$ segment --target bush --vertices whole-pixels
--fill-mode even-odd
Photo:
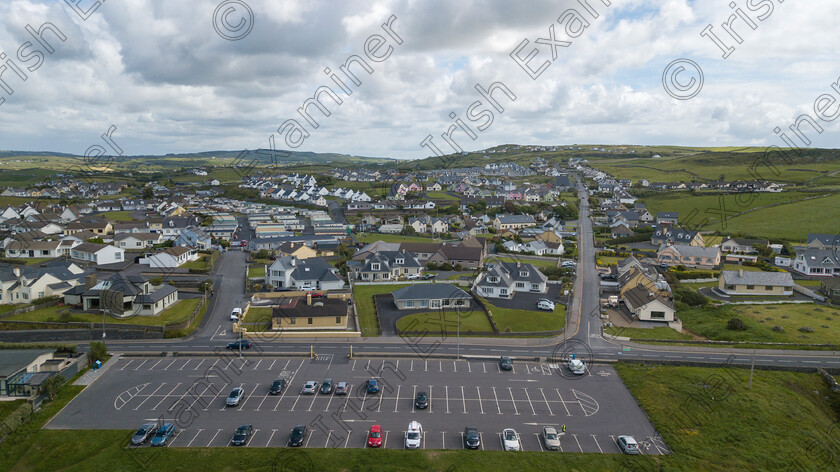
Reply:
[[[727,323],[727,329],[735,331],[744,331],[748,328],[746,324],[742,319],[737,317],[732,317]]]
[[[674,295],[675,299],[690,306],[703,306],[708,303],[708,299],[701,294],[689,288],[681,288],[674,289]]]
[[[778,325],[772,328],[773,331],[778,333],[782,333],[784,332],[784,328],[782,326],[778,326]]]
[[[803,327],[799,328],[799,331],[805,333],[813,333],[814,331],[814,329],[810,327]]]
[[[163,278],[158,276],[159,277],[153,277],[149,279],[150,284],[154,286],[157,286],[162,284],[163,280]]]
[[[62,323],[67,323],[71,321],[71,315],[69,311],[70,310],[62,310],[59,314],[59,316],[58,321]]]
[[[98,360],[104,362],[107,358],[107,347],[103,342],[95,341],[90,343],[89,348],[88,357],[88,361],[91,366]]]

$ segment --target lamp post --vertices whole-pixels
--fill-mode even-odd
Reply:
[[[457,341],[457,359],[460,359],[460,321],[459,308],[456,304],[457,327],[457,333],[456,337]]]

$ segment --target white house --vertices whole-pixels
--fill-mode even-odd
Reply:
[[[98,265],[116,263],[124,261],[124,249],[109,245],[85,242],[74,247],[70,250],[70,258],[78,260],[92,262]]]
[[[278,258],[270,265],[266,265],[266,283],[276,288],[287,288],[291,287],[303,290],[332,290],[343,289],[345,282],[337,274],[338,270],[321,257],[312,257],[301,260],[294,256],[283,256]]]
[[[640,285],[628,290],[624,294],[624,300],[627,307],[639,320],[650,321],[662,321],[667,322],[674,321],[675,317],[675,310],[673,301],[669,300],[657,293],[651,292],[645,287]]]
[[[152,268],[171,268],[178,267],[187,262],[197,260],[198,258],[195,248],[182,246],[167,248],[160,252],[153,254],[149,254],[139,260],[138,264],[147,264]]]

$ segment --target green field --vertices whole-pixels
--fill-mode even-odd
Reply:
[[[125,319],[117,319],[109,316],[104,319],[108,323],[150,325],[158,326],[182,322],[188,319],[202,299],[182,299],[177,302],[157,316],[136,316]],[[27,321],[50,321],[59,322],[59,311],[66,310],[67,306],[53,306],[11,316],[4,320]],[[103,319],[102,314],[82,313],[70,315],[70,322],[85,322],[102,323]]]
[[[411,284],[391,284],[387,285],[353,285],[353,297],[357,312],[360,328],[364,336],[377,336],[380,334],[376,317],[373,295],[376,294],[390,293],[400,288],[406,287]]]
[[[530,310],[521,310],[497,307],[486,299],[482,298],[492,313],[496,325],[500,332],[522,332],[551,331],[563,329],[565,325],[566,315],[566,308],[564,305],[557,303],[553,312]]]
[[[0,424],[2,424],[6,417],[19,407],[27,401],[24,399],[16,399],[18,400],[4,401],[0,402]]]
[[[132,211],[111,211],[109,212],[105,212],[101,214],[106,220],[120,222],[129,222],[134,220],[131,215]]]
[[[248,278],[265,278],[265,265],[259,264],[261,265],[249,265],[248,272]]]
[[[427,237],[423,236],[405,236],[397,234],[362,233],[361,236],[357,234],[356,239],[363,243],[371,243],[377,241],[381,241],[391,243],[412,242],[435,243],[443,242],[438,238]]]
[[[431,191],[425,193],[425,197],[429,199],[436,200],[448,200],[452,203],[460,202],[460,198],[446,193],[442,191]]]
[[[628,328],[612,326],[605,329],[605,333],[616,336],[628,337],[632,339],[651,339],[674,340],[690,340],[694,338],[691,335],[679,332],[668,327],[644,328]]]
[[[486,260],[492,262],[493,259],[498,259],[505,262],[518,262],[527,263],[533,265],[538,268],[541,267],[557,267],[558,265],[557,260],[541,260],[525,258],[528,256],[508,255],[501,255],[499,256],[488,256]]]
[[[840,330],[840,309],[812,304],[780,304],[776,305],[747,305],[680,309],[679,315],[684,329],[711,340],[822,344],[837,344],[840,339],[837,334]],[[744,331],[727,330],[727,321],[735,315],[743,319],[748,328]],[[813,329],[813,333],[801,332],[799,329],[804,327]],[[782,326],[783,332],[772,331],[775,326]]]
[[[478,309],[465,313],[461,312],[460,314],[453,311],[439,311],[428,313],[420,313],[408,315],[399,319],[396,324],[397,328],[402,331],[406,330],[417,331],[427,331],[431,334],[439,333],[442,329],[453,336],[460,330],[460,335],[468,335],[468,331],[485,332],[492,332],[492,328],[488,319],[484,312]]]

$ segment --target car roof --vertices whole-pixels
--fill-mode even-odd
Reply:
[[[631,436],[619,436],[619,439],[624,439],[624,441],[628,444],[632,444],[636,445],[638,444],[635,439]]]
[[[382,431],[381,430],[381,426],[379,425],[372,425],[371,427],[371,431],[378,432]]]
[[[421,429],[421,425],[419,422],[415,421],[410,421],[408,429],[411,430]]]

